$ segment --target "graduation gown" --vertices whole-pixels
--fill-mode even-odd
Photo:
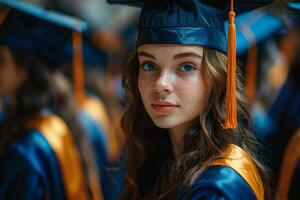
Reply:
[[[59,117],[49,114],[41,116],[28,124],[28,132],[23,136],[10,145],[4,156],[0,159],[0,199],[6,200],[39,199],[53,199],[57,200],[70,199],[87,199],[88,195],[88,191],[84,184],[84,176],[83,165],[80,159],[79,153],[66,125]]]
[[[269,110],[269,115],[274,121],[276,125],[276,129],[271,136],[267,138],[266,145],[268,152],[268,157],[271,163],[271,167],[273,174],[272,173],[274,182],[273,189],[277,190],[279,176],[284,155],[289,142],[295,132],[300,126],[300,89],[298,85],[293,81],[288,79],[284,84],[281,89],[278,96],[272,105]],[[290,189],[289,194],[289,198],[294,199],[298,199],[300,196],[299,186],[300,182],[300,162],[298,162],[298,165],[293,176],[293,180]]]
[[[249,156],[239,147],[235,145],[230,145],[228,149],[224,153],[224,158],[212,162],[210,166],[201,173],[193,183],[191,186],[183,190],[180,199],[198,200],[201,199],[210,199],[241,200],[253,200],[258,199],[260,200],[264,198],[264,192],[262,182],[260,178],[259,174],[253,162]]]
[[[10,146],[8,151],[0,162],[0,200],[30,200],[49,199],[62,200],[66,199],[60,167],[55,154],[52,148],[44,136],[38,130],[29,130],[25,136],[11,145]]]
[[[106,200],[114,200],[118,198],[124,185],[124,179],[125,169],[124,164],[125,160],[124,155],[119,155],[120,147],[118,143],[117,139],[114,134],[112,124],[107,115],[104,105],[101,100],[93,96],[89,96],[85,99],[85,103],[82,109],[80,116],[81,120],[85,126],[94,150],[97,164],[99,169],[99,173],[101,178],[101,184],[103,195]]]
[[[108,155],[107,148],[108,144],[108,140],[104,131],[100,124],[95,121],[90,115],[83,111],[80,114],[80,119],[86,131],[88,137],[91,142],[94,151],[94,155],[97,166],[99,172],[101,183],[101,187],[103,194],[105,200],[113,200],[117,199],[121,191],[123,186],[125,169],[124,168],[124,158],[122,157],[117,161],[111,162],[107,155]]]

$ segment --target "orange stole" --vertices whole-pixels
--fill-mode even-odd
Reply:
[[[97,122],[101,124],[103,127],[105,131],[108,141],[108,155],[111,160],[115,160],[119,158],[119,148],[116,136],[113,129],[112,124],[109,118],[106,110],[104,105],[98,98],[94,97],[87,97],[83,106],[83,110],[91,117]]]
[[[235,145],[231,144],[221,156],[223,157],[221,158],[216,160],[211,163],[210,165],[215,166],[226,166],[235,170],[238,174],[242,176],[245,181],[246,181],[254,192],[258,200],[263,200],[264,198],[264,190],[261,178],[255,164],[249,155],[241,148]]]
[[[70,132],[67,126],[63,120],[58,117],[54,115],[48,115],[46,116],[41,116],[36,120],[29,123],[27,127],[40,131],[49,143],[53,149],[57,157],[58,161],[61,171],[62,177],[67,199],[74,200],[85,200],[89,197],[88,193],[85,189],[83,168],[79,154]]]

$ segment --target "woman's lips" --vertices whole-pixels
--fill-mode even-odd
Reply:
[[[151,104],[152,108],[156,111],[158,112],[165,113],[169,112],[173,110],[177,107],[179,106],[177,105],[176,105],[168,101],[163,101],[159,100],[157,101],[153,101]]]

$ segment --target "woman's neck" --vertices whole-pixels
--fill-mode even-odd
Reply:
[[[186,134],[188,130],[191,125],[191,123],[187,123],[182,125],[169,129],[169,133],[171,140],[173,149],[176,159],[183,153],[184,141],[185,134]]]

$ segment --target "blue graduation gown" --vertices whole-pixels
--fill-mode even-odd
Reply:
[[[125,171],[123,165],[123,157],[121,157],[119,161],[114,163],[110,162],[107,156],[108,154],[106,151],[108,145],[107,142],[108,142],[103,129],[100,124],[99,124],[94,120],[85,112],[81,112],[79,117],[92,144],[95,159],[99,172],[101,184],[101,187],[105,200],[113,200],[117,199],[122,189],[124,180],[124,173]]]
[[[224,166],[212,166],[205,170],[196,180],[190,187],[184,190],[182,195],[180,199],[199,200],[201,199],[206,200],[206,199],[213,200],[256,200],[255,194],[251,188],[247,183],[236,171],[231,168]]]
[[[276,129],[272,135],[268,138],[266,142],[266,146],[268,150],[268,157],[271,163],[271,167],[273,174],[273,189],[277,188],[280,171],[285,151],[290,140],[295,132],[300,126],[300,88],[296,83],[291,80],[287,80],[282,87],[280,91],[278,96],[272,105],[269,110],[269,114],[276,124]],[[299,173],[300,170],[299,163],[295,173],[293,176],[293,181],[290,187],[289,198],[293,199],[297,199],[300,197],[299,184],[300,184]]]
[[[62,180],[59,167],[56,156],[48,142],[41,133],[35,130],[30,130],[25,136],[9,146],[9,150],[0,161],[0,200],[31,200],[48,199],[62,200],[66,199]]]
[[[259,172],[255,164],[250,155],[241,148],[231,143],[222,153],[219,159],[214,160],[209,164],[208,168],[203,171],[192,184],[182,191],[181,199],[189,199],[193,200],[204,199],[213,199],[236,200],[253,200],[257,199],[262,200],[264,199],[264,189],[262,181],[260,177]]]

